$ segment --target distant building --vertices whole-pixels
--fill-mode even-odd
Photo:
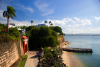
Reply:
[[[10,23],[9,25],[9,29],[11,27],[16,27],[15,23]]]
[[[36,27],[47,26],[46,24],[39,24],[37,25],[36,26]]]

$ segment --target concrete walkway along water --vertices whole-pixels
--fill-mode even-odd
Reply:
[[[30,51],[25,54],[28,55],[28,57],[24,67],[38,67],[38,63],[39,61],[37,56],[34,55],[39,51]]]

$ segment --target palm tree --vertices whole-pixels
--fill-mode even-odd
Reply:
[[[52,25],[53,25],[53,23],[49,24]]]
[[[7,6],[7,11],[4,11],[3,13],[3,17],[6,17],[7,18],[7,22],[8,32],[9,34],[9,18],[14,19],[15,16],[16,18],[16,13],[15,15],[16,10],[11,6]]]
[[[31,20],[31,25],[32,27],[33,20]]]
[[[47,23],[47,21],[44,22]]]
[[[53,24],[50,20],[49,23],[50,25],[54,25]]]
[[[49,21],[49,24],[51,24],[51,21]]]

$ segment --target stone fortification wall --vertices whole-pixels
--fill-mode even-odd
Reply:
[[[0,43],[0,67],[9,67],[15,62],[19,59],[19,57],[23,55],[24,54],[23,49],[23,44],[22,39],[17,40],[12,42],[6,43]]]

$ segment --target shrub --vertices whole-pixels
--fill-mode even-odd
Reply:
[[[56,61],[55,60],[54,65],[56,67],[60,67],[60,63]]]
[[[5,24],[0,24],[0,42],[10,42],[8,41],[12,42],[11,41],[19,38],[19,32],[17,28],[9,28],[9,33],[7,33],[7,26],[3,25]]]
[[[23,34],[23,36],[26,36],[26,34]]]
[[[50,52],[48,52],[44,54],[44,57],[49,58],[53,57],[53,54]]]
[[[19,38],[19,34],[20,34],[17,28],[9,28],[9,35],[12,36],[16,36],[14,37]]]
[[[51,51],[52,50],[47,47],[46,47],[42,49],[44,50],[44,57],[48,58],[47,57],[49,58],[54,56],[53,55]]]
[[[44,53],[50,52],[52,50],[47,47],[45,47],[44,49],[43,47]]]

